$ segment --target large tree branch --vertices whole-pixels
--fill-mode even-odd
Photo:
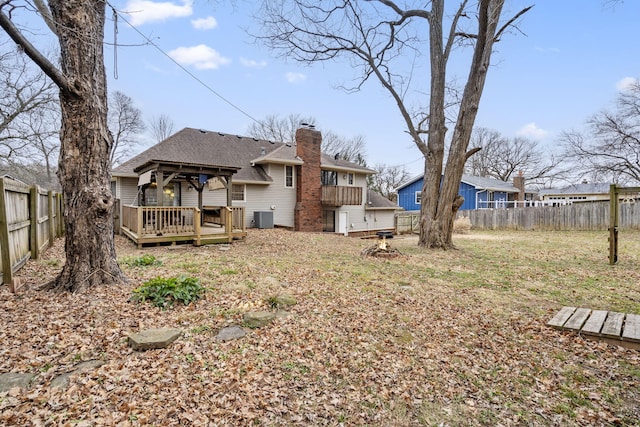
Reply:
[[[20,46],[23,50],[38,66],[61,90],[70,94],[77,94],[67,78],[36,48],[31,43],[28,39],[27,40],[6,14],[0,10],[0,26],[16,44]]]
[[[466,152],[465,157],[465,162],[472,156],[478,152],[483,148],[481,147],[474,147]]]
[[[38,11],[42,16],[45,22],[49,28],[53,33],[57,35],[57,31],[50,11],[47,6],[44,0],[33,0],[34,3]]]
[[[386,0],[374,0],[390,8],[399,15],[401,16],[401,20],[397,22],[400,23],[409,18],[414,17],[419,17],[427,19],[430,19],[431,15],[429,11],[417,9],[409,10],[404,10],[397,6],[394,1]],[[366,0],[371,1],[373,0]]]

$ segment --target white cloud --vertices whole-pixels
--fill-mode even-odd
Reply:
[[[633,77],[624,77],[624,78],[620,80],[616,83],[616,87],[618,91],[623,92],[628,90],[634,85],[638,84],[638,79],[637,79]]]
[[[213,29],[217,27],[217,20],[212,16],[210,16],[206,18],[202,18],[191,20],[191,23],[194,28],[200,30],[206,30]]]
[[[525,125],[516,132],[517,136],[522,136],[536,138],[541,139],[547,136],[549,132],[545,130],[540,128],[533,122],[532,122]]]
[[[250,60],[245,58],[240,57],[240,63],[244,66],[250,68],[255,68],[259,69],[263,68],[267,66],[267,62],[263,60],[263,61]]]
[[[306,80],[307,76],[305,74],[292,72],[287,72],[285,76],[288,82],[293,84],[297,84],[302,82]]]
[[[141,25],[152,22],[162,22],[172,18],[186,17],[192,15],[193,11],[192,5],[194,0],[182,0],[181,5],[170,2],[156,2],[148,0],[129,0],[125,7],[126,12],[130,17],[130,23],[133,25]]]
[[[216,69],[224,65],[231,63],[230,59],[224,57],[214,49],[202,44],[191,47],[180,47],[167,53],[175,60],[182,65],[192,65],[198,69]]]
[[[535,46],[535,50],[542,53],[560,53],[560,49],[555,47],[547,48],[545,48],[537,46],[536,48]]]

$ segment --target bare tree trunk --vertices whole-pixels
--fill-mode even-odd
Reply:
[[[62,73],[68,78],[73,91],[61,89],[60,96],[62,115],[61,146],[58,175],[63,189],[66,263],[61,273],[48,287],[56,289],[78,291],[98,285],[108,285],[122,283],[126,280],[116,260],[113,222],[114,198],[110,190],[110,178],[109,161],[112,144],[112,137],[107,128],[107,98],[102,46],[105,14],[105,2],[98,0],[50,0],[50,6],[60,44]]]
[[[427,247],[445,247],[442,243],[444,239],[442,227],[435,220],[438,214],[438,202],[440,194],[440,184],[443,167],[446,127],[444,106],[446,83],[446,72],[447,56],[444,49],[443,34],[444,0],[434,0],[432,4],[431,15],[429,23],[431,82],[427,148],[425,155],[425,170],[422,191],[419,240],[417,245]]]
[[[440,168],[431,165],[431,150],[425,158],[426,169],[423,188],[421,212],[420,246],[446,249],[454,247],[452,242],[453,224],[456,215],[464,200],[458,193],[465,163],[471,154],[467,150],[489,67],[491,55],[504,0],[481,0],[478,6],[478,27],[473,58],[470,67],[469,77],[465,86],[446,164],[443,175]],[[442,166],[444,147],[444,131],[441,135],[437,126],[440,122],[444,128],[444,114],[433,117],[434,107],[432,104],[430,116],[428,147],[433,147],[435,162]],[[435,86],[444,93],[444,65],[440,75],[434,74],[433,66],[442,48],[442,42],[438,45],[432,30],[431,38],[432,92]],[[433,1],[433,10],[435,13],[437,1]],[[432,121],[438,121],[433,126],[437,128],[432,131]],[[431,28],[443,26],[431,24]],[[429,198],[425,204],[425,197]]]

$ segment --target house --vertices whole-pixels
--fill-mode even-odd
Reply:
[[[555,205],[563,205],[581,202],[606,201],[610,200],[610,183],[587,183],[586,181],[579,184],[570,185],[562,188],[543,189],[539,191],[539,199],[546,204]]]
[[[361,234],[393,229],[395,204],[384,201],[367,191],[367,177],[376,171],[320,152],[321,133],[309,127],[297,129],[295,145],[190,128],[185,128],[115,168],[112,173],[113,189],[122,206],[137,207],[165,206],[198,208],[196,214],[202,213],[201,222],[223,223],[221,208],[233,208],[233,215],[242,212],[242,218],[234,218],[234,223],[241,222],[251,227],[265,228],[275,226],[302,231],[331,232],[345,234]]]
[[[533,193],[525,191],[525,182],[523,174],[519,173],[514,179],[514,184],[494,179],[463,174],[458,193],[465,198],[460,210],[468,210],[488,208],[504,208],[516,206],[519,202],[528,203],[533,200]],[[423,175],[419,175],[397,187],[398,201],[398,206],[408,211],[420,210],[422,195]]]

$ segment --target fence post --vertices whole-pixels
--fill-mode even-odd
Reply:
[[[610,216],[609,237],[609,264],[613,265],[617,263],[618,241],[618,205],[619,207],[618,194],[616,184],[610,184],[610,208],[609,212]]]
[[[9,285],[11,291],[14,292],[11,260],[9,240],[9,234],[6,210],[7,209],[5,195],[5,183],[4,178],[0,178],[0,251],[2,263],[2,282]]]
[[[29,191],[29,195],[30,199],[29,204],[30,236],[30,240],[31,256],[34,260],[39,258],[38,224],[39,209],[38,208],[39,191],[37,186],[32,186]]]
[[[121,227],[122,223],[121,218],[121,212],[120,199],[115,199],[114,208],[114,234],[119,235],[121,235]]]
[[[58,193],[57,196],[58,201],[57,203],[58,207],[59,229],[59,235],[62,236],[65,234],[64,210],[64,206],[62,193]]]
[[[54,213],[55,211],[54,206],[53,191],[49,189],[48,194],[48,206],[49,228],[48,226],[49,234],[49,247],[52,247],[54,243],[56,238],[56,234],[55,230],[56,230],[54,218]]]

